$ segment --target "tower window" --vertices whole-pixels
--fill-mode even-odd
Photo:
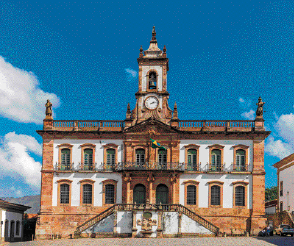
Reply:
[[[157,77],[155,72],[151,72],[149,75],[149,89],[156,89],[157,83]]]

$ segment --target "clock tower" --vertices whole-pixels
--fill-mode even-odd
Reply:
[[[138,91],[135,95],[137,100],[135,108],[131,113],[128,105],[127,119],[132,126],[143,121],[151,117],[156,119],[166,124],[170,124],[172,117],[172,110],[169,108],[168,103],[169,94],[167,91],[167,71],[169,70],[168,59],[166,56],[166,47],[164,46],[163,50],[160,50],[157,43],[155,27],[153,27],[152,33],[152,37],[149,48],[143,52],[143,49],[141,45],[138,61],[139,69],[139,82]]]

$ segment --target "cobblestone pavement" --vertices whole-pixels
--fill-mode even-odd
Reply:
[[[250,237],[248,238],[244,237],[234,238],[236,237],[218,238],[165,238],[161,239],[157,238],[150,239],[116,238],[105,238],[89,239],[91,238],[83,239],[66,239],[46,241],[23,242],[19,243],[9,243],[4,245],[21,246],[41,246],[45,245],[56,246],[92,245],[111,246],[147,246],[151,245],[160,246],[191,246],[200,245],[211,246],[209,245],[218,246],[252,246],[261,246],[276,245],[281,246],[288,245],[294,246],[294,238],[290,237],[281,237],[276,236],[267,238],[257,237]]]

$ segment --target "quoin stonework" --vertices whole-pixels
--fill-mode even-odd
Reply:
[[[53,120],[52,115],[52,104],[47,100],[43,130],[36,131],[43,137],[43,159],[40,215],[37,222],[36,237],[42,239],[55,237],[102,236],[162,237],[198,235],[242,234],[246,233],[255,234],[265,227],[265,203],[264,139],[271,133],[264,129],[263,109],[264,103],[259,97],[255,120],[179,120],[176,103],[172,109],[168,105],[169,94],[167,90],[167,76],[169,65],[165,45],[162,50],[158,48],[155,27],[153,29],[149,48],[145,52],[141,46],[138,61],[139,70],[138,89],[136,95],[136,105],[134,109],[127,107],[125,120],[72,120]]]

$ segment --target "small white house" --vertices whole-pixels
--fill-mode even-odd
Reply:
[[[293,192],[294,186],[294,154],[291,154],[273,165],[277,169],[278,185],[278,207],[280,212],[285,210],[290,212],[294,211],[294,190]]]
[[[30,208],[30,207],[18,204],[11,203],[0,199],[0,233],[0,243],[7,242],[11,242],[22,241],[23,235],[23,215],[26,210]]]

